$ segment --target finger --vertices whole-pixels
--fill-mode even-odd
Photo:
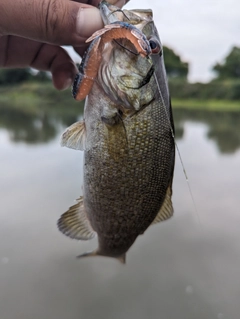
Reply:
[[[107,2],[120,8],[125,4],[131,0],[108,0]],[[99,3],[103,0],[78,0],[80,1],[76,1],[79,2],[84,3],[90,5],[97,7],[98,7]]]
[[[75,52],[81,57],[85,56],[84,55],[84,54],[88,48],[89,47],[89,43],[87,44],[82,45],[84,46],[78,47],[74,47]]]
[[[94,32],[102,27],[102,20],[98,9],[85,3],[79,3],[74,1],[62,0],[28,0],[22,1],[2,0],[0,6],[0,32],[5,35],[17,35],[23,37],[53,44],[79,46]],[[125,2],[123,0],[119,0],[119,3]],[[94,0],[96,5],[98,1]],[[118,1],[112,0],[116,3],[118,3]]]
[[[118,7],[121,8],[127,3],[131,0],[108,0],[108,4],[109,3]]]
[[[76,46],[83,42],[97,29],[102,27],[102,22],[98,9],[89,5],[66,0],[28,0],[22,1],[2,0],[0,7],[0,29],[4,35],[17,35],[23,37],[53,44],[64,45],[74,45]]]
[[[41,43],[27,39],[11,36],[6,36],[4,37],[0,37],[0,67],[32,67],[38,70],[49,71],[52,73],[52,79],[55,87],[60,90],[69,87],[72,83],[74,79],[77,72],[77,69],[74,63],[66,51],[62,48],[58,46],[47,44]]]
[[[77,53],[81,56],[83,56],[89,45],[84,42],[80,45],[74,48]],[[108,4],[109,3],[118,7],[120,8],[124,7],[122,6],[131,0],[108,0]],[[83,0],[85,1],[80,1],[82,2],[96,6],[102,1],[100,0]]]

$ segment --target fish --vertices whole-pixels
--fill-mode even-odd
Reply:
[[[153,19],[152,10],[148,9],[124,10],[102,1],[99,6],[104,26],[90,37],[91,44],[82,60],[79,70],[73,85],[72,93],[76,100],[81,100],[85,98],[84,113],[84,119],[71,125],[62,135],[61,145],[74,149],[84,151],[83,184],[83,195],[58,219],[58,228],[62,233],[71,238],[79,240],[89,240],[97,236],[99,246],[93,251],[82,254],[77,257],[96,256],[114,257],[124,264],[126,260],[126,254],[139,236],[145,233],[149,226],[169,219],[173,215],[172,192],[175,158],[174,125],[171,102],[163,56],[163,48]]]

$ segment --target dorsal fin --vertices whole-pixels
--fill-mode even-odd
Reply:
[[[163,221],[168,219],[172,217],[173,215],[174,210],[173,209],[171,197],[172,195],[172,189],[170,184],[168,187],[164,201],[159,212],[152,223],[152,225]]]
[[[74,239],[83,240],[88,240],[93,238],[96,234],[92,228],[84,210],[83,197],[79,197],[81,198],[77,199],[77,204],[74,205],[70,207],[68,211],[63,214],[62,215],[58,221],[58,227],[61,232],[67,236]]]
[[[80,121],[73,124],[64,131],[61,138],[61,146],[66,146],[66,147],[78,150],[84,150],[85,148],[86,132],[85,123],[84,121]]]

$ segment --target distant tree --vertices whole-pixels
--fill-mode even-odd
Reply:
[[[234,46],[230,52],[224,60],[222,64],[218,63],[214,66],[213,65],[213,69],[216,73],[218,78],[221,79],[225,79],[229,78],[236,79],[236,78],[240,79],[240,48]]]
[[[164,58],[166,70],[167,74],[169,78],[187,78],[188,72],[188,63],[182,61],[179,55],[178,55],[171,49],[165,46],[163,47],[164,53]]]
[[[29,68],[15,69],[7,69],[3,68],[5,69],[0,69],[0,85],[4,85],[20,83],[28,80],[33,77],[32,76],[32,75]]]
[[[51,80],[51,76],[47,73],[49,72],[43,71],[38,71],[38,72],[34,77],[35,81],[42,82],[47,82]]]

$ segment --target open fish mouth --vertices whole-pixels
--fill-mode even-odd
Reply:
[[[152,65],[146,75],[146,76],[143,77],[139,84],[140,85],[138,85],[134,87],[134,86],[128,87],[126,86],[127,88],[132,89],[139,89],[146,85],[147,84],[148,84],[152,77],[154,73],[155,67],[154,69],[154,65]]]
[[[94,82],[99,70],[99,65],[103,57],[109,49],[114,48],[114,46],[110,45],[114,42],[115,44],[120,45],[120,49],[126,50],[138,58],[140,57],[146,60],[151,53],[151,47],[149,42],[144,34],[134,26],[128,23],[124,22],[120,22],[116,21],[95,32],[91,37],[86,40],[86,42],[92,42],[82,60],[81,64],[79,68],[80,73],[76,78],[74,82],[73,89],[73,95],[75,99],[79,100],[83,100],[90,92],[92,88]],[[119,44],[121,43],[115,40],[120,40],[125,38],[127,42],[130,43],[133,50],[128,49],[123,45]],[[118,49],[117,51],[119,55],[120,54]]]

